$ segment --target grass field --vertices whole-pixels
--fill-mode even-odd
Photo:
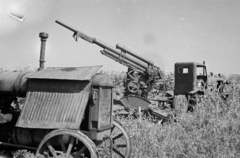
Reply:
[[[133,157],[140,157],[144,158],[151,157],[177,157],[181,158],[206,157],[206,158],[213,157],[240,157],[240,118],[239,97],[235,97],[227,104],[218,96],[209,94],[202,102],[197,105],[193,112],[183,114],[179,117],[174,122],[161,124],[152,124],[150,120],[128,119],[122,121],[129,132],[132,141]]]
[[[132,157],[135,158],[236,158],[240,157],[240,77],[237,75],[232,75],[227,77],[231,82],[228,91],[230,93],[229,97],[225,100],[218,94],[216,88],[211,91],[206,91],[206,95],[198,98],[198,103],[194,108],[193,112],[183,113],[174,118],[174,121],[162,123],[153,123],[151,118],[144,119],[136,118],[121,118],[120,120],[129,133],[132,144]],[[122,89],[121,84],[123,76],[112,75],[113,78],[116,84],[115,92],[121,93]],[[17,151],[16,158],[28,157],[32,157],[33,155],[25,151]],[[170,88],[170,85],[166,86]]]
[[[221,95],[218,94],[216,88],[212,91],[206,91],[206,95],[199,98],[198,104],[194,107],[194,111],[182,114],[173,121],[171,123],[155,124],[150,120],[130,119],[121,120],[131,136],[132,146],[132,157],[141,158],[208,158],[236,158],[240,157],[240,90],[239,77],[230,76],[231,82],[228,91],[230,94],[227,100],[222,99]]]

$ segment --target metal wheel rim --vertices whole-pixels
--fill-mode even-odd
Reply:
[[[40,153],[47,147],[49,148],[49,146],[48,144],[52,143],[51,140],[51,139],[62,135],[67,135],[72,137],[68,139],[71,139],[66,149],[64,149],[62,148],[64,154],[65,152],[66,156],[67,157],[73,157],[75,156],[71,156],[71,153],[73,146],[69,144],[71,144],[72,138],[73,138],[81,142],[85,147],[85,149],[84,148],[84,147],[79,150],[84,150],[89,149],[88,150],[90,154],[90,158],[97,158],[97,150],[95,144],[85,135],[79,131],[73,130],[68,130],[64,129],[60,130],[55,130],[46,135],[38,147],[35,156],[37,158],[44,157],[44,155]],[[54,153],[52,153],[51,149],[49,149],[51,153],[54,157],[59,158],[63,155],[59,156],[56,154],[59,152],[55,151],[55,155]],[[48,142],[49,141],[51,142]]]
[[[112,128],[112,132],[116,126],[122,133],[121,136],[122,137],[124,137],[126,144],[126,150],[124,154],[125,155],[119,155],[119,151],[115,148],[113,148],[113,151],[116,155],[117,153],[120,157],[129,158],[130,158],[131,154],[131,150],[132,150],[131,146],[131,142],[130,137],[126,130],[121,124],[121,123],[115,120],[113,122],[114,127]],[[115,137],[117,137],[117,139],[121,137],[119,135],[116,136],[112,138],[114,140]]]

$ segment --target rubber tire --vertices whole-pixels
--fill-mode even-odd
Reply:
[[[177,111],[182,112],[187,112],[188,110],[188,103],[187,98],[183,95],[178,95],[174,97],[172,105],[172,108]]]

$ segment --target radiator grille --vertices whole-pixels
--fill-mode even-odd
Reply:
[[[100,118],[99,122],[100,124],[100,128],[102,127],[109,126],[111,119],[111,112],[112,96],[112,90],[109,88],[105,88],[101,87],[100,90],[100,98],[99,102]]]

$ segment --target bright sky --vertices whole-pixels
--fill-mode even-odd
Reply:
[[[76,43],[72,38],[72,32],[55,23],[55,20],[60,20],[87,34],[107,43],[115,47],[117,43],[123,45],[154,62],[157,66],[166,71],[173,71],[175,62],[200,62],[205,61],[209,72],[229,74],[240,74],[240,0],[44,0],[0,0],[0,68],[15,69],[19,67],[22,68],[30,64],[33,68],[39,66],[40,41],[39,32],[47,32],[49,35],[46,48],[46,61],[45,65],[48,67],[76,67],[96,65],[104,65],[103,70],[125,71],[126,67],[119,64],[104,56],[100,52],[101,48],[80,39]],[[9,15],[10,14],[25,16],[23,22]]]

